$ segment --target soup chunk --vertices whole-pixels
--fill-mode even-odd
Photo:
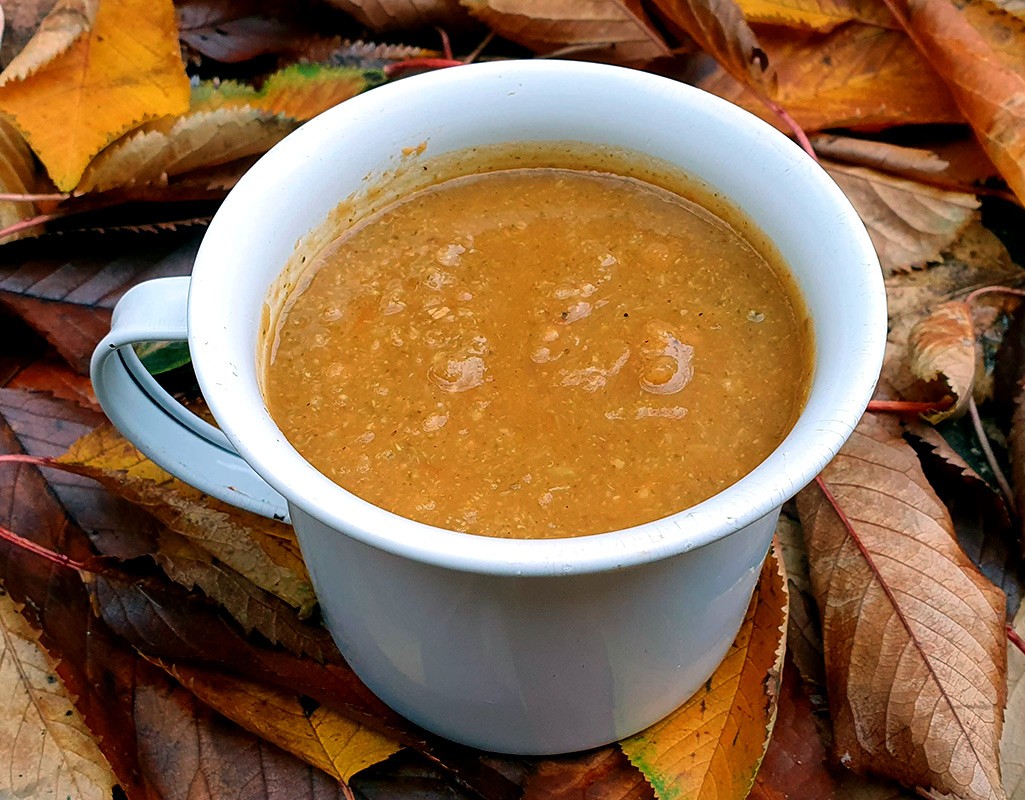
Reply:
[[[500,537],[549,538],[602,533],[665,517],[708,498],[749,472],[782,441],[800,412],[808,388],[812,342],[800,302],[781,265],[771,264],[728,224],[692,201],[632,178],[574,170],[535,168],[499,171],[449,180],[409,196],[344,232],[311,267],[308,283],[288,298],[264,377],[268,410],[294,447],[316,468],[349,491],[397,514],[448,529]]]

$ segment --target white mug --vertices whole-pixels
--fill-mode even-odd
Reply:
[[[392,708],[431,731],[481,749],[520,754],[552,754],[600,746],[642,730],[679,706],[709,677],[732,643],[748,605],[782,504],[815,476],[843,445],[866,407],[880,369],[886,330],[885,295],[877,257],[855,210],[822,169],[786,137],[743,110],[689,86],[650,74],[605,65],[537,60],[472,65],[411,77],[361,95],[319,116],[279,143],[245,175],[223,203],[202,242],[191,278],[167,278],[136,286],[117,304],[110,333],[95,352],[91,376],[102,406],[119,429],[156,463],[207,493],[251,511],[292,522],[327,622],[341,652],[364,682]],[[639,152],[671,163],[722,193],[773,241],[791,270],[811,316],[815,345],[814,375],[806,407],[785,441],[757,468],[715,497],[670,517],[622,531],[567,539],[507,540],[442,530],[397,516],[356,497],[315,470],[286,440],[268,413],[258,384],[258,339],[265,299],[294,249],[344,198],[367,188],[366,176],[385,176],[422,142],[435,155],[486,144],[571,140]],[[191,415],[163,392],[137,359],[132,343],[187,339],[199,383],[220,431]]]

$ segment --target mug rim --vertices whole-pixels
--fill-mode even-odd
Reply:
[[[606,571],[671,557],[724,537],[773,512],[821,471],[850,435],[868,403],[881,367],[886,329],[885,291],[875,250],[855,209],[825,171],[785,135],[745,110],[695,87],[652,74],[604,64],[550,60],[524,60],[476,64],[413,76],[359,95],[321,114],[276,145],[245,174],[216,213],[196,256],[188,308],[189,343],[199,385],[220,427],[244,459],[289,502],[294,523],[303,514],[370,546],[422,562],[461,571],[516,576],[549,576]],[[865,335],[857,352],[850,354],[850,383],[827,419],[808,420],[811,397],[784,441],[751,472],[706,501],[661,519],[612,532],[557,539],[508,539],[445,530],[386,511],[353,494],[319,472],[294,449],[268,415],[260,389],[240,381],[232,359],[235,349],[215,320],[228,298],[212,296],[210,288],[240,228],[260,224],[252,204],[275,192],[283,164],[329,138],[355,134],[383,108],[404,103],[433,92],[457,94],[467,80],[595,80],[623,91],[641,91],[749,131],[752,145],[777,151],[790,161],[789,167],[828,196],[832,212],[850,235],[853,251],[844,255],[865,273]],[[231,273],[236,281],[245,279],[244,264]]]

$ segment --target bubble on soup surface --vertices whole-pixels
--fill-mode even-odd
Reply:
[[[663,322],[649,322],[645,327],[646,338],[640,349],[642,361],[640,384],[643,391],[660,395],[676,393],[689,384],[693,377],[693,360],[694,348],[681,342],[673,330]]]
[[[439,353],[435,358],[428,374],[431,381],[440,388],[445,391],[453,393],[463,392],[481,385],[484,379],[485,365],[483,359],[478,356],[458,357],[443,353]]]

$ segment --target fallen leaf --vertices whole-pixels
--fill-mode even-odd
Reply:
[[[55,0],[6,0],[3,4],[4,27],[3,34],[0,38],[0,69],[5,68],[33,37],[43,21],[55,5]]]
[[[198,703],[189,693],[165,680],[163,684],[140,687],[135,694],[134,710],[139,739],[140,758],[163,800],[191,800],[196,797],[217,798],[247,797],[256,800],[274,800],[287,797],[291,800],[346,800],[347,792],[337,781],[301,762],[281,749],[233,725]]]
[[[467,19],[466,11],[457,0],[327,0],[330,4],[352,15],[362,24],[377,33],[402,29],[407,30],[431,26],[440,26],[444,28],[456,28],[465,27]]]
[[[824,695],[825,687],[824,657],[821,628],[809,572],[809,565],[800,522],[785,511],[780,516],[777,525],[776,534],[788,581],[788,620],[787,643],[788,656],[800,674],[803,681]]]
[[[290,49],[295,41],[305,34],[304,28],[291,18],[283,3],[238,2],[234,0],[204,0],[200,2],[177,3],[179,36],[183,42],[204,56],[223,63],[237,63],[270,53],[278,53]]]
[[[1025,654],[1012,643],[1008,643],[1008,672],[1007,676],[1008,696],[1005,714],[1005,724],[1000,746],[1001,764],[1005,791],[1009,800],[1025,800]],[[1013,628],[1020,638],[1025,638],[1025,607],[1018,612],[1014,620]]]
[[[977,217],[978,200],[973,194],[946,191],[872,170],[830,163],[822,164],[854,205],[871,236],[886,274],[937,260],[941,254]]]
[[[752,87],[764,97],[774,97],[777,86],[776,66],[745,19],[741,9],[734,0],[654,0],[653,5],[667,22],[681,30],[717,61],[724,71],[745,87]]]
[[[478,796],[457,782],[453,776],[438,765],[411,748],[406,748],[390,758],[355,775],[350,782],[354,795],[361,800],[480,800]]]
[[[174,478],[145,457],[109,424],[83,437],[60,459],[61,463],[101,483],[124,498],[143,507],[172,530],[208,552],[259,587],[299,610],[301,615],[308,615],[317,602],[292,529],[287,525],[244,512],[212,498]]]
[[[695,797],[742,800],[749,793],[768,744],[776,716],[776,704],[786,644],[788,600],[786,575],[775,544],[765,563],[747,615],[729,652],[706,684],[678,710],[646,730],[620,743],[629,760],[648,778],[660,798]]]
[[[948,0],[886,0],[888,6],[936,71],[944,78],[959,108],[973,128],[983,147],[1019,200],[1025,200],[1025,80],[1025,20],[1004,11],[986,0],[970,0],[955,3]]]
[[[0,77],[0,87],[8,82],[25,78],[70,49],[75,42],[92,28],[98,11],[100,0],[58,0],[40,22],[34,33],[17,55],[8,63]],[[14,10],[25,17],[24,22],[30,25],[41,9],[18,3]],[[9,2],[4,2],[5,16],[8,12]]]
[[[200,84],[193,92],[192,100],[193,108],[199,110],[210,110],[227,107],[241,107],[284,116],[294,120],[304,121],[364,91],[384,82],[384,73],[376,69],[363,69],[315,64],[295,64],[274,73],[266,79],[260,90],[236,82],[222,81],[216,87],[209,83]]]
[[[57,187],[63,191],[73,188],[96,153],[131,128],[151,118],[187,111],[189,89],[177,42],[173,8],[170,0],[104,0],[97,11],[91,29],[72,42],[66,50],[25,76],[12,72],[15,63],[0,78],[0,106],[16,125],[45,166]]]
[[[1022,561],[1021,548],[1007,507],[1003,499],[961,456],[934,427],[918,421],[905,422],[909,440],[919,456],[924,474],[948,508],[959,544],[984,575],[1006,594],[1008,616],[1017,610],[1025,593],[1025,565]]]
[[[295,123],[270,113],[242,106],[193,112],[180,117],[161,120],[144,125],[107,147],[94,158],[86,168],[75,190],[79,194],[142,184],[166,184],[168,178],[197,169],[212,167],[264,152],[297,127]]]
[[[823,32],[828,32],[847,22],[856,21],[893,29],[897,24],[881,0],[737,0],[746,19],[752,23],[762,23],[808,29]]]
[[[783,29],[759,27],[757,34],[777,77],[777,89],[773,98],[806,132],[842,127],[872,129],[897,125],[962,122],[963,118],[944,83],[932,70],[902,32],[852,22],[826,35],[813,34]],[[700,87],[738,104],[773,124],[781,127],[781,121],[729,73],[721,68],[699,81]]]
[[[342,67],[357,68],[363,70],[379,70],[392,63],[415,58],[427,58],[438,57],[442,55],[437,51],[412,46],[370,42],[359,40],[344,40],[338,39],[323,49],[311,49],[303,52],[303,56],[313,62],[319,61]]]
[[[960,301],[952,301],[938,305],[912,329],[909,341],[909,366],[913,374],[924,383],[926,395],[938,402],[951,396],[955,402],[949,409],[925,415],[929,421],[935,423],[966,413],[975,388],[977,364],[981,357],[978,347],[970,309],[967,303]]]
[[[243,679],[180,664],[168,668],[171,675],[202,702],[260,738],[273,744],[340,781],[347,781],[356,773],[389,757],[403,747],[399,743],[313,701],[279,689]]]
[[[652,787],[638,769],[632,765],[620,748],[611,746],[578,755],[546,758],[540,761],[526,779],[521,800],[574,800],[583,796],[599,798],[603,800],[654,800],[655,795]]]
[[[527,4],[513,0],[462,0],[470,12],[500,35],[543,55],[565,50],[573,55],[622,64],[643,65],[670,54],[670,49],[648,18],[638,0],[541,0]]]
[[[171,237],[144,250],[140,248],[126,257],[123,247],[114,243],[105,246],[97,244],[85,252],[70,259],[60,254],[34,258],[10,257],[0,262],[0,303],[19,315],[34,329],[40,333],[75,370],[84,375],[88,374],[91,355],[96,345],[109,330],[111,312],[118,299],[135,283],[152,278],[189,274],[199,240],[193,233],[179,238]]]
[[[54,673],[54,662],[38,643],[39,636],[19,614],[14,602],[0,588],[0,685],[4,701],[0,705],[0,765],[0,795],[7,797],[73,797],[77,800],[108,800],[117,781],[65,690]]]
[[[1005,695],[1004,596],[977,571],[956,543],[949,515],[927,482],[912,448],[901,438],[896,422],[867,414],[839,455],[822,472],[821,481],[798,494],[798,505],[808,547],[812,579],[822,618],[836,754],[852,770],[890,777],[910,787],[920,786],[972,800],[1002,797],[997,753]]]
[[[91,382],[84,376],[70,369],[65,363],[54,360],[43,359],[34,361],[10,377],[5,384],[6,388],[45,392],[56,398],[69,401],[96,412],[101,410],[94,393]]]
[[[0,117],[0,193],[23,194],[33,192],[35,185],[35,164],[32,154],[20,132],[4,118]],[[0,201],[0,229],[5,229],[21,221],[36,216],[37,210],[35,203],[28,201]],[[30,235],[30,230],[8,237],[7,242]]]

